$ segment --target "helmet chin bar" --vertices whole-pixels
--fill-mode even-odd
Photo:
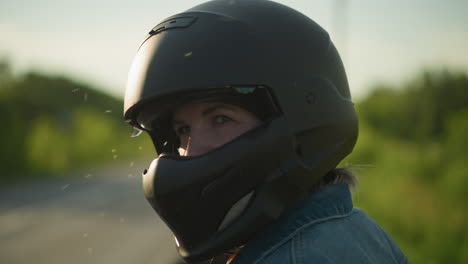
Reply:
[[[228,221],[228,212],[234,204],[253,191],[277,168],[281,160],[289,159],[294,157],[294,148],[287,131],[284,118],[278,118],[266,125],[248,132],[219,148],[203,155],[194,157],[184,157],[173,155],[164,155],[154,160],[143,178],[143,187],[145,196],[152,206],[173,232],[179,243],[178,252],[188,260],[202,260],[210,258],[245,242],[245,236],[239,236],[244,232],[236,232],[237,226],[225,222],[223,227],[223,221],[236,222],[235,218]],[[256,216],[250,216],[248,223],[242,223],[242,228],[248,227],[256,222]],[[236,219],[243,217],[249,205],[248,201],[240,214]],[[251,201],[255,199],[255,193],[247,200]],[[250,235],[258,228],[251,229]],[[264,219],[260,223],[269,222]],[[277,152],[279,155],[270,155]]]
[[[188,261],[199,261],[209,259],[244,243],[260,230],[284,213],[288,206],[302,199],[319,179],[339,162],[347,153],[330,150],[329,146],[323,146],[320,153],[305,165],[297,155],[294,138],[287,129],[285,117],[280,117],[263,126],[248,132],[214,151],[195,157],[182,157],[174,155],[163,155],[152,162],[148,170],[143,176],[143,188],[146,199],[174,233],[178,241],[178,252]],[[346,142],[345,138],[334,142]]]

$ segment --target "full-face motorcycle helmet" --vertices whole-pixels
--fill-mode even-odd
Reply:
[[[189,262],[209,259],[246,243],[265,227],[283,215],[289,207],[304,198],[318,181],[352,151],[358,136],[357,119],[342,61],[327,32],[308,17],[288,7],[271,1],[259,0],[215,0],[194,7],[182,13],[169,17],[153,28],[140,46],[130,71],[124,106],[124,118],[132,126],[146,132],[151,136],[158,155],[143,176],[143,188],[147,200],[175,235],[178,252]],[[193,157],[181,157],[177,152],[179,141],[170,127],[171,113],[175,108],[189,102],[220,101],[241,106],[262,119],[262,125],[207,153]]]

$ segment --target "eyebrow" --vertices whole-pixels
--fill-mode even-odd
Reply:
[[[235,110],[234,106],[229,105],[224,103],[219,103],[206,109],[202,111],[202,116],[205,116],[210,114],[220,109],[225,109],[233,111]],[[173,119],[172,124],[174,125],[178,124],[182,124],[185,123],[179,120]]]

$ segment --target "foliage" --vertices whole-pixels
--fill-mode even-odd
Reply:
[[[102,93],[87,85],[58,76],[49,76],[38,73],[28,73],[21,76],[12,76],[7,63],[0,63],[0,122],[5,125],[1,131],[0,144],[2,148],[0,158],[3,171],[1,175],[0,182],[5,181],[19,180],[41,175],[60,176],[64,171],[103,163],[139,157],[143,155],[153,155],[148,151],[144,152],[139,150],[138,146],[151,145],[149,138],[143,137],[133,139],[129,137],[130,129],[123,121],[121,116],[122,106],[122,101]]]
[[[354,152],[346,159],[345,164],[355,164],[360,180],[360,187],[354,196],[358,206],[363,208],[392,235],[409,258],[411,263],[468,263],[468,183],[467,171],[468,153],[468,78],[465,74],[441,70],[425,71],[413,80],[399,87],[377,86],[370,95],[359,103],[357,107],[360,118],[360,136]]]
[[[362,117],[373,127],[377,128],[386,135],[399,138],[404,140],[423,141],[440,141],[444,134],[446,122],[451,115],[467,108],[468,104],[468,75],[454,71],[442,70],[433,70],[424,72],[417,78],[399,87],[378,86],[374,88],[372,93],[368,96],[360,106]]]

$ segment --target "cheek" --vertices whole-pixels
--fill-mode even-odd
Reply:
[[[219,146],[229,142],[233,140],[244,133],[254,128],[252,126],[244,124],[234,124],[229,126],[225,126],[216,130],[216,135],[214,136],[216,139],[218,147]]]

